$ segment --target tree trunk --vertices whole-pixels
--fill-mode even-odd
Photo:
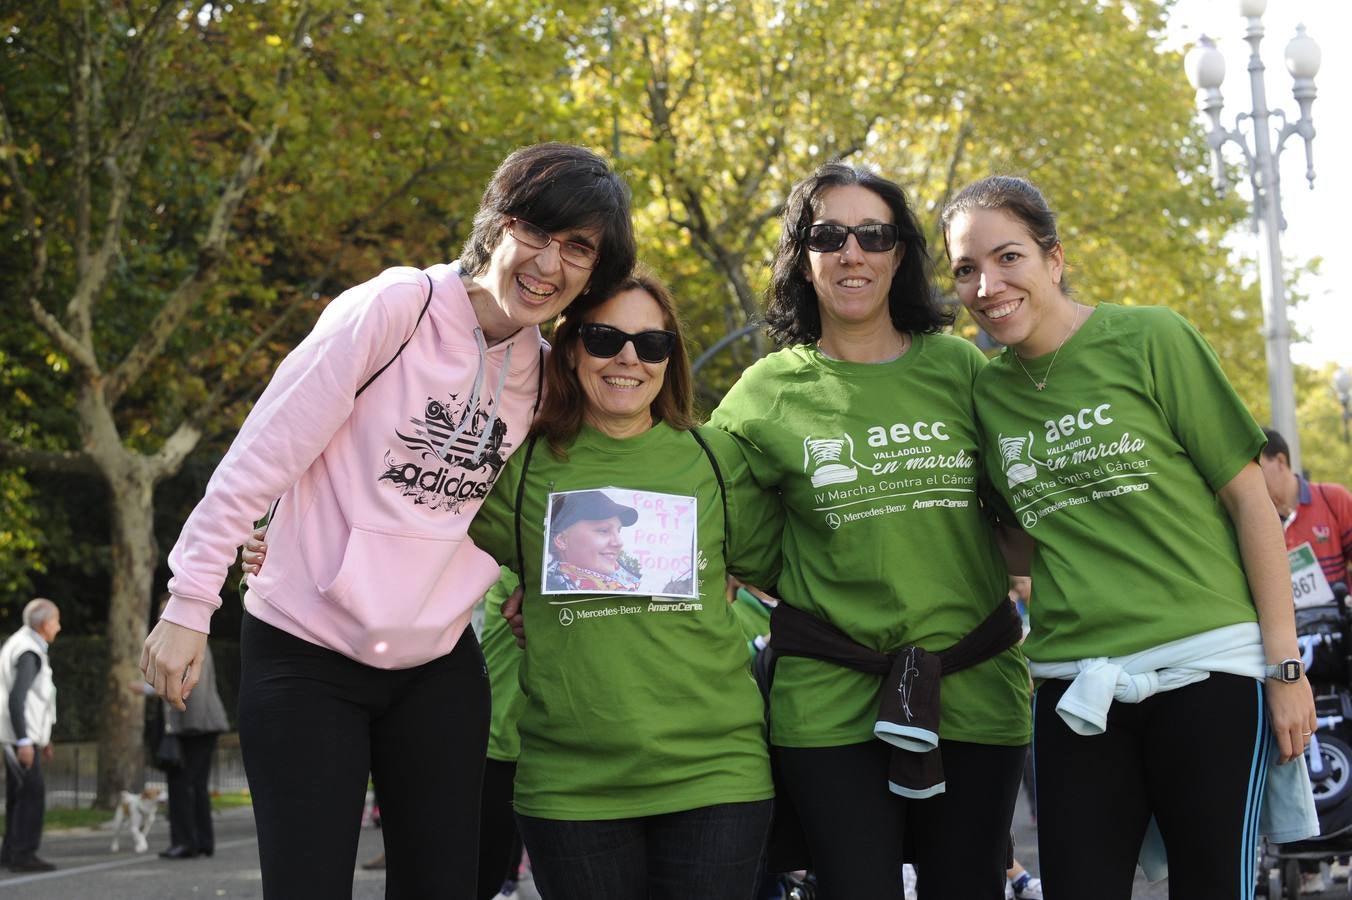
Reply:
[[[92,379],[81,388],[76,408],[85,450],[103,476],[109,490],[111,575],[107,638],[109,662],[105,677],[98,736],[98,764],[95,806],[112,809],[120,791],[140,787],[144,771],[143,732],[145,698],[128,691],[129,684],[140,677],[139,662],[146,631],[154,574],[158,556],[153,527],[155,485],[166,473],[163,465],[125,446],[98,380]]]
[[[108,476],[112,516],[111,535],[111,592],[107,629],[109,658],[99,730],[96,807],[111,808],[121,790],[140,788],[144,773],[143,728],[145,699],[131,694],[127,685],[140,677],[139,662],[147,627],[157,555],[153,524],[153,498],[155,482],[145,463],[135,452],[122,450],[124,465]]]

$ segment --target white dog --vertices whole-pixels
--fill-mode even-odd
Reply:
[[[125,820],[132,835],[135,853],[144,853],[148,848],[147,835],[153,825],[157,812],[161,790],[156,787],[147,787],[138,795],[125,790],[121,792],[112,825],[114,832],[110,850],[116,853],[119,849],[119,838]]]

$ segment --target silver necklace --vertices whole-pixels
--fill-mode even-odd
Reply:
[[[910,348],[912,341],[909,332],[900,332],[900,347],[895,354],[879,360],[870,360],[869,362],[875,364],[883,364],[895,361],[903,356]],[[824,347],[821,339],[817,339],[816,346],[820,353],[830,359],[838,361],[844,361],[842,357],[835,356]]]
[[[1079,309],[1077,305],[1070,327],[1054,352],[1051,360],[1041,381],[1035,379],[1028,370],[1016,350],[1012,346],[1010,349],[1020,367],[1038,392],[1045,390],[1052,370],[1060,350],[1065,344],[1074,331],[1078,323]]]

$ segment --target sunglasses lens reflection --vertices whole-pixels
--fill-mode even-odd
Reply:
[[[894,248],[897,241],[897,229],[895,225],[886,223],[870,224],[850,227],[836,224],[824,223],[810,226],[807,230],[806,243],[809,250],[816,252],[833,252],[842,248],[851,233],[855,235],[860,248],[867,252],[885,252]]]
[[[609,326],[586,323],[581,329],[581,337],[584,348],[589,354],[598,358],[612,358],[621,352],[626,343],[632,341],[639,359],[648,363],[658,363],[668,358],[674,347],[675,337],[670,331],[645,331],[634,335]]]

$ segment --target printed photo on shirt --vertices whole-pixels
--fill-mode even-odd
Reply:
[[[543,594],[642,594],[679,597],[698,596],[695,562],[697,506],[693,497],[607,487],[603,489],[551,493],[545,533],[542,586]]]

